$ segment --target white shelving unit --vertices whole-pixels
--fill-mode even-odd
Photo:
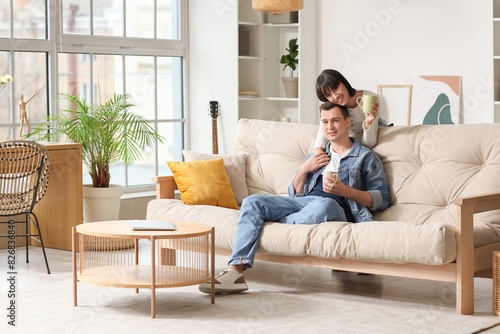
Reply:
[[[494,67],[493,65],[494,73],[494,123],[500,123],[500,0],[493,0],[493,35],[494,39],[493,44],[493,48],[494,52],[493,57]]]
[[[243,49],[248,52],[238,55],[238,91],[257,91],[256,97],[248,97],[240,95],[238,101],[238,118],[247,118],[269,120],[280,120],[285,116],[293,122],[317,123],[317,104],[314,87],[317,74],[316,62],[317,43],[316,0],[311,0],[306,3],[304,9],[299,12],[299,23],[273,24],[264,22],[264,14],[252,9],[250,0],[240,0],[238,8],[238,30],[246,30],[246,36],[240,35],[239,44],[248,41]],[[299,76],[299,98],[286,98],[281,77],[290,73],[283,71],[283,66],[280,62],[281,56],[285,53],[288,46],[289,40],[298,37],[299,51],[299,65],[293,76]],[[305,33],[308,38],[301,38]]]

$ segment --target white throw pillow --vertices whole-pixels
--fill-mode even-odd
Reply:
[[[183,150],[183,154],[186,161],[208,160],[222,158],[224,163],[224,165],[230,181],[234,196],[238,205],[241,205],[244,198],[249,196],[246,180],[246,160],[248,155],[244,154],[228,155],[208,154],[185,150]]]

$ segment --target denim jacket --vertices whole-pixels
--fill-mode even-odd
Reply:
[[[390,205],[390,192],[387,179],[384,168],[382,163],[376,154],[367,148],[360,145],[356,139],[352,138],[353,146],[349,152],[341,159],[338,171],[340,181],[344,184],[356,189],[368,192],[372,199],[372,207],[369,209],[347,198],[348,203],[355,221],[356,222],[373,221],[374,219],[371,211],[384,210]],[[314,173],[309,173],[306,180],[303,193],[297,194],[293,186],[293,182],[290,184],[288,192],[290,197],[303,197],[310,193],[326,166]],[[324,149],[330,157],[330,142],[329,141]],[[307,161],[313,154],[313,152],[306,157]]]

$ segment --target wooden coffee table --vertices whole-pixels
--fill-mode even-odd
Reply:
[[[102,286],[135,288],[137,293],[140,288],[151,288],[151,317],[156,318],[155,296],[156,288],[177,287],[212,282],[211,304],[215,303],[214,283],[215,257],[214,228],[200,224],[183,222],[174,222],[176,231],[131,231],[130,221],[107,221],[103,222],[87,223],[73,227],[72,240],[73,278],[74,306],[77,306],[77,282],[83,282]],[[147,239],[151,241],[151,264],[139,264],[138,247],[138,239]],[[75,246],[79,236],[79,249]],[[134,240],[134,246],[130,246],[130,239]],[[79,259],[77,262],[77,251],[79,251]]]

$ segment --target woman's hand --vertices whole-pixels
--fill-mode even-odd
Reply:
[[[313,152],[313,155],[318,156],[322,154],[326,154],[322,148],[320,147],[316,147]]]
[[[371,126],[372,122],[376,119],[378,115],[379,104],[378,102],[374,104],[373,103],[371,109],[371,113],[367,114],[365,114],[365,129],[367,129]]]
[[[311,172],[315,173],[329,162],[330,158],[324,151],[322,148],[318,147],[314,149],[314,154],[301,166],[304,167],[304,172]]]
[[[300,194],[304,192],[304,185],[309,172],[315,173],[329,162],[330,158],[321,148],[316,148],[313,155],[303,163],[300,167],[298,172],[293,181],[293,186],[297,194]]]

